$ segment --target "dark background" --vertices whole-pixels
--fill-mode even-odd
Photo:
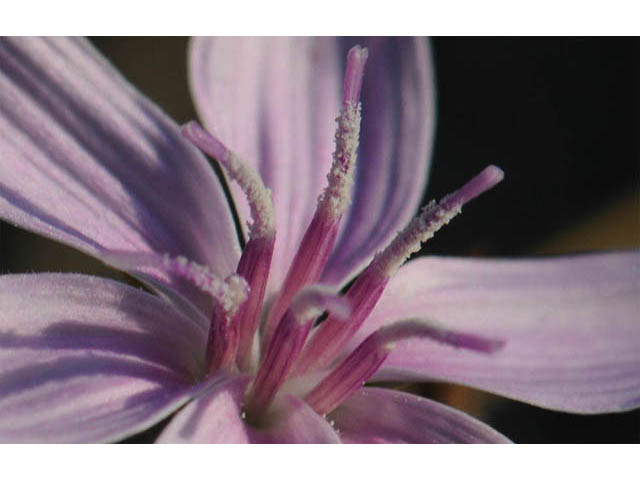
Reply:
[[[637,88],[640,45],[637,39],[565,38],[435,38],[432,42],[438,92],[437,134],[430,181],[424,200],[438,198],[459,186],[489,163],[501,166],[506,174],[505,181],[496,189],[465,208],[465,214],[445,228],[422,250],[427,254],[509,256],[542,255],[640,246],[640,209]],[[515,442],[640,442],[640,411],[614,415],[580,416],[547,411],[461,387],[434,385],[413,385],[405,388],[444,401],[484,419]],[[137,38],[96,38],[91,40],[132,82],[161,106],[179,123],[195,118],[186,80],[185,38]],[[2,223],[0,231],[0,273],[32,271],[81,271],[118,277],[95,260]]]

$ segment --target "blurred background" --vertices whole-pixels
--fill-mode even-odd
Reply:
[[[488,195],[466,207],[465,214],[437,234],[420,253],[474,256],[528,256],[640,247],[640,162],[638,132],[638,92],[640,43],[637,39],[567,38],[438,38],[431,40],[438,92],[437,132],[430,179],[424,199],[440,198],[492,162],[506,171],[505,181]],[[551,412],[462,387],[426,384],[401,386],[406,389],[448,403],[488,422],[516,442],[585,443],[640,442],[640,411],[611,415],[583,416]],[[93,42],[135,86],[160,105],[179,123],[196,118],[186,81],[186,38],[163,38],[92,38]],[[121,278],[118,273],[75,251],[0,222],[0,273],[43,271],[77,271]],[[135,437],[133,441],[152,438],[154,431],[143,437]]]

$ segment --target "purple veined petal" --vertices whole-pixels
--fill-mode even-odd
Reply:
[[[196,389],[195,382],[203,374],[206,333],[159,298],[120,283],[95,277],[70,274],[29,274],[0,276],[0,442],[97,442],[118,440],[145,429],[169,414],[193,396]]]
[[[70,245],[99,258],[103,250],[168,253],[185,256],[209,267],[222,278],[233,271],[239,256],[237,237],[228,205],[216,176],[202,155],[183,138],[178,127],[154,105],[126,82],[90,44],[82,39],[8,38],[0,43],[0,216],[12,223]],[[151,272],[160,280],[173,284],[193,301],[203,306],[205,297],[157,271]]]
[[[439,345],[428,341],[410,340],[398,345],[374,378],[378,380],[438,380],[455,382],[486,390],[542,407],[577,413],[599,413],[631,410],[640,404],[640,252],[623,252],[528,260],[478,260],[451,258],[422,258],[409,262],[391,281],[370,317],[352,341],[351,347],[368,333],[383,325],[399,319],[420,316],[433,319],[450,328],[505,341],[504,348],[490,355],[483,355]]]
[[[346,401],[327,417],[335,427],[344,443],[510,443],[509,439],[485,424],[463,412],[431,400],[403,392],[380,388],[364,387]]]
[[[427,180],[434,137],[436,104],[434,77],[429,43],[425,38],[403,37],[399,38],[347,39],[341,41],[344,51],[357,42],[369,49],[369,55],[361,94],[362,120],[353,203],[321,282],[341,284],[365,267],[377,250],[384,248],[396,233],[407,225],[418,209]]]
[[[283,38],[233,37],[229,38],[196,38],[191,41],[189,61],[190,84],[196,106],[206,128],[259,172],[266,186],[273,191],[277,234],[268,291],[277,290],[282,282],[301,239],[314,213],[318,197],[326,184],[326,177],[332,160],[335,119],[340,109],[342,89],[341,69],[345,60],[335,38]],[[249,209],[243,194],[236,185],[230,185],[243,225],[250,218]]]
[[[167,426],[158,439],[160,443],[340,443],[339,437],[325,419],[315,413],[300,399],[292,395],[284,395],[278,409],[271,420],[271,424],[262,429],[253,428],[245,421],[242,406],[245,391],[250,379],[243,376],[219,377],[210,381],[210,388],[180,411]]]

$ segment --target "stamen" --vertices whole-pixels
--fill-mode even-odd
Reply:
[[[444,197],[437,206],[434,201],[423,208],[420,215],[412,220],[408,226],[400,233],[396,237],[386,249],[375,257],[372,263],[383,274],[390,278],[405,261],[414,253],[420,250],[422,244],[434,236],[434,234],[454,217],[460,213],[463,205],[493,187],[503,179],[504,175],[503,171],[497,167],[492,165],[487,167],[458,190]]]
[[[429,339],[455,348],[459,348],[486,354],[491,354],[496,352],[503,348],[506,342],[500,339],[496,339],[450,329],[432,320],[420,318],[416,318],[399,321],[378,330],[388,347],[393,348],[396,342],[413,338],[418,339]]]
[[[327,414],[358,390],[363,384],[373,376],[398,342],[403,340],[425,338],[430,339],[459,348],[464,348],[482,353],[493,353],[504,346],[504,341],[484,338],[473,334],[463,333],[445,329],[427,321],[414,319],[395,323],[380,329],[371,334],[332,372],[323,380],[305,397],[305,401],[319,414]]]
[[[329,316],[318,328],[306,346],[295,369],[296,374],[302,374],[313,368],[321,368],[327,365],[335,355],[356,332],[374,308],[390,278],[411,254],[418,251],[422,243],[431,238],[443,226],[459,213],[463,205],[494,186],[501,181],[504,175],[500,168],[493,166],[489,166],[459,189],[443,198],[438,205],[433,202],[425,207],[419,215],[381,252],[376,255],[369,266],[363,271],[345,295],[354,307],[350,320],[347,324]]]
[[[265,186],[259,174],[215,137],[205,130],[196,121],[191,121],[182,126],[182,134],[204,152],[216,159],[232,179],[237,182],[245,194],[250,206],[253,223],[249,225],[250,231],[250,238],[258,238],[273,237],[275,233],[275,217],[271,191]]]
[[[148,268],[155,268],[189,281],[196,287],[212,296],[221,306],[225,311],[232,315],[236,312],[239,306],[246,300],[249,288],[245,280],[239,276],[234,274],[222,280],[212,273],[207,267],[190,260],[183,256],[172,257],[168,254],[163,255],[148,253],[111,251],[103,253],[103,261],[109,264],[125,270]]]
[[[352,187],[354,182],[355,164],[359,142],[359,138],[361,119],[361,105],[348,102],[343,105],[340,115],[337,119],[338,125],[335,137],[336,147],[331,168],[327,176],[328,184],[318,200],[318,210],[331,219],[339,219],[344,213],[350,204]]]
[[[260,238],[250,238],[244,249],[237,268],[237,274],[248,280],[251,289],[247,300],[242,306],[239,315],[239,342],[236,361],[241,371],[250,372],[257,361],[252,354],[254,341],[258,328],[260,316],[269,275],[275,240],[275,236]]]
[[[368,49],[357,45],[350,49],[347,56],[346,68],[343,89],[343,103],[358,103],[364,75],[364,70],[368,56]]]
[[[302,240],[288,272],[278,297],[274,303],[263,329],[264,343],[268,343],[282,315],[296,293],[305,286],[316,282],[322,273],[336,240],[340,221],[350,202],[359,138],[361,116],[359,99],[365,65],[368,54],[367,49],[356,46],[348,52],[344,84],[342,109],[337,120],[338,126],[335,137],[336,147],[330,172],[327,176],[328,185],[320,196],[315,214]]]
[[[328,184],[318,201],[318,210],[324,212],[329,218],[338,219],[343,215],[350,203],[359,139],[361,119],[361,107],[359,100],[364,73],[364,69],[368,55],[368,49],[355,46],[348,52],[343,91],[343,104],[340,115],[337,119],[338,127],[335,136],[336,147],[330,172],[327,176]]]
[[[275,242],[275,216],[271,192],[264,184],[259,174],[217,139],[193,121],[182,126],[182,133],[198,147],[216,159],[223,167],[231,179],[237,182],[245,194],[250,206],[253,223],[249,225],[249,239],[244,249],[237,267],[237,274],[246,279],[250,287],[249,297],[242,307],[243,311],[238,316],[238,336],[237,361],[239,368],[243,371],[248,371],[253,367],[252,348],[266,289]]]
[[[238,319],[237,315],[230,315],[221,308],[214,308],[208,338],[206,354],[206,363],[208,366],[209,373],[214,373],[221,369],[231,369],[237,354],[238,345],[239,341],[238,336]]]
[[[295,366],[294,372],[296,376],[305,374],[313,369],[320,369],[326,367],[333,359],[337,351],[346,341],[348,332],[359,327],[373,309],[381,295],[389,279],[367,269],[358,277],[346,293],[345,297],[352,306],[352,312],[348,322],[344,322],[334,318],[330,314],[316,329],[307,343]]]
[[[237,274],[231,274],[224,282],[228,292],[238,299],[242,298],[241,303],[231,304],[233,308],[229,308],[230,303],[218,302],[214,307],[207,345],[206,357],[210,372],[214,372],[222,368],[230,368],[236,358],[239,344],[239,337],[240,321],[245,310],[246,300],[250,295],[250,288],[245,279]]]
[[[327,288],[317,286],[310,287],[298,293],[275,331],[268,349],[248,395],[247,410],[251,420],[255,421],[265,412],[279,389],[285,381],[313,325],[313,321],[326,310],[343,319],[347,318],[350,312],[348,301]]]

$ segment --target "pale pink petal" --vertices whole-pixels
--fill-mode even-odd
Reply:
[[[242,376],[224,377],[211,379],[209,390],[190,403],[176,415],[158,438],[158,443],[340,443],[337,434],[325,420],[314,412],[301,400],[294,396],[286,395],[282,400],[276,412],[264,427],[256,428],[248,424],[242,409],[245,391],[250,379]]]
[[[249,381],[249,377],[231,377],[223,376],[209,380],[209,386],[199,397],[188,404],[179,412],[175,416],[157,439],[157,443],[224,443],[228,444],[251,443],[247,425],[242,418],[242,410],[241,406],[245,389]]]
[[[640,401],[640,251],[527,260],[477,260],[450,258],[423,258],[409,262],[390,282],[378,305],[352,343],[353,346],[368,333],[398,319],[419,317],[435,320],[449,328],[505,341],[504,347],[489,355],[460,350],[423,340],[399,342],[375,378],[390,380],[438,380],[456,382],[483,389],[539,406],[570,412],[591,413],[622,411],[636,408]]]
[[[192,41],[190,55],[191,87],[198,110],[207,128],[258,170],[269,188],[273,189],[277,226],[277,237],[270,281],[270,291],[279,287],[315,210],[318,196],[325,186],[334,147],[335,120],[340,108],[343,71],[348,49],[358,42],[370,49],[363,87],[363,121],[353,206],[344,221],[342,239],[326,272],[326,281],[341,283],[364,265],[381,246],[415,214],[426,181],[434,124],[434,89],[428,45],[424,39],[360,39],[298,38],[203,38]],[[240,191],[231,186],[243,220],[249,218],[247,205]]]
[[[183,138],[177,126],[162,112],[127,83],[89,43],[81,39],[50,39],[10,38],[0,41],[0,216],[13,224],[68,244],[99,258],[103,250],[112,250],[180,254],[209,267],[222,277],[233,271],[239,256],[238,243],[228,205],[215,174],[203,156]],[[191,295],[192,300],[201,301],[203,296]],[[165,275],[155,272],[158,278],[169,281]]]
[[[280,410],[276,412],[276,420],[265,430],[259,430],[255,432],[254,442],[267,443],[310,443],[314,444],[341,443],[339,436],[326,419],[316,413],[302,400],[298,397],[293,395],[284,395],[278,406]]]
[[[348,443],[509,443],[508,439],[485,424],[462,412],[436,402],[403,392],[386,389],[365,387],[360,390],[329,415],[329,420],[333,422],[343,442]]]
[[[194,381],[203,374],[206,332],[190,319],[179,314],[163,301],[142,291],[110,280],[71,274],[30,274],[0,276],[0,442],[97,442],[118,440],[144,429],[166,416],[191,397]]]

